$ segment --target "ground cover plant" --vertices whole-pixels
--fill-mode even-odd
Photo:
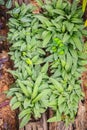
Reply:
[[[84,23],[82,19],[83,12],[81,8],[76,1],[71,4],[66,0],[51,0],[53,1],[46,0],[44,4],[41,0],[36,0],[41,8],[41,13],[37,14],[32,14],[33,10],[32,5],[27,5],[23,4],[20,7],[16,2],[16,7],[9,12],[11,16],[8,24],[9,28],[8,39],[11,45],[9,54],[11,55],[11,59],[15,62],[14,63],[15,70],[10,71],[13,75],[16,80],[12,87],[8,92],[8,96],[12,96],[10,104],[13,109],[19,108],[20,110],[19,118],[22,119],[20,126],[21,128],[29,121],[32,116],[36,119],[41,117],[41,114],[45,112],[47,108],[51,108],[54,112],[54,116],[47,121],[50,122],[60,121],[63,120],[67,124],[73,121],[76,115],[79,101],[83,98],[83,94],[80,86],[81,84],[81,74],[85,69],[84,65],[87,64],[86,58],[87,58],[86,54],[83,51],[84,42],[83,40],[83,36],[87,35],[87,33],[84,29]]]

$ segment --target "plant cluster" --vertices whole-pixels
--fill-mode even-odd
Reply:
[[[16,80],[11,89],[9,90],[8,95],[13,97],[11,100],[10,104],[12,107],[12,109],[20,108],[19,118],[22,119],[20,127],[22,127],[30,120],[31,116],[35,117],[36,119],[40,117],[43,112],[45,112],[48,107],[54,111],[54,116],[47,121],[52,122],[64,120],[67,124],[72,121],[74,121],[77,112],[78,106],[78,102],[82,99],[83,95],[80,85],[81,83],[80,77],[82,72],[85,70],[84,66],[87,62],[86,60],[87,57],[83,51],[83,47],[84,43],[82,38],[87,33],[84,29],[82,17],[83,14],[81,9],[78,5],[78,3],[74,2],[71,4],[66,0],[51,0],[53,1],[46,0],[44,4],[41,0],[37,0],[42,12],[38,14],[33,14],[33,9],[31,5],[27,5],[23,4],[20,7],[16,2],[16,7],[12,10],[10,12],[11,17],[8,24],[9,28],[8,39],[10,41],[11,45],[9,54],[11,55],[11,58],[14,62],[14,66],[16,70],[9,71],[12,73]]]

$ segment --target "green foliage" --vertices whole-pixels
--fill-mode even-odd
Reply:
[[[5,5],[7,7],[5,8],[9,8],[8,9],[12,7],[12,0],[7,0],[5,3],[5,0],[0,0],[0,5]]]
[[[36,119],[40,117],[43,112],[49,107],[54,110],[54,117],[53,117],[47,121],[51,122],[63,120],[67,124],[73,121],[76,115],[78,107],[78,103],[83,97],[82,91],[80,86],[81,82],[80,79],[81,73],[85,70],[84,65],[87,64],[86,58],[87,58],[86,54],[83,51],[83,47],[84,43],[82,37],[87,33],[84,29],[82,17],[83,13],[80,7],[78,7],[78,3],[71,4],[66,0],[51,0],[53,1],[46,0],[46,4],[43,4],[42,0],[38,0],[42,8],[43,12],[39,14],[33,14],[32,12],[33,10],[31,5],[27,5],[23,4],[20,7],[16,2],[16,6],[10,13],[12,17],[9,20],[8,26],[9,26],[8,40],[10,41],[11,45],[9,54],[11,55],[11,58],[14,62],[14,66],[17,70],[10,71],[16,79],[15,83],[9,91],[7,95],[13,97],[10,103],[13,109],[20,108],[21,113],[19,114],[19,118],[22,119],[21,126],[22,128],[30,119],[32,114]]]

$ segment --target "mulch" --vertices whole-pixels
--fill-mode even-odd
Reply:
[[[10,61],[10,59],[8,55],[9,47],[6,37],[7,35],[8,29],[6,25],[6,11],[3,7],[2,9],[2,11],[0,7],[0,130],[18,130],[18,122],[17,111],[12,111],[9,105],[9,103],[10,99],[7,98],[5,92],[6,91],[8,90],[10,86],[14,81],[14,80],[11,74],[7,72],[8,69],[12,69],[12,61]]]

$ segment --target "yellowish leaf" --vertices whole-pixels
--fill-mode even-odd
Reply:
[[[85,27],[87,27],[87,19],[85,22]]]
[[[87,3],[87,0],[83,0],[82,7],[83,12],[85,12],[86,7]]]

